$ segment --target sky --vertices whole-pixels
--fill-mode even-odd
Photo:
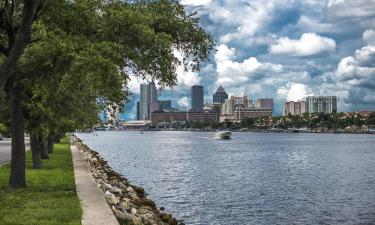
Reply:
[[[221,84],[229,95],[241,96],[245,95],[253,99],[268,97],[274,99],[274,115],[282,115],[284,100],[298,100],[310,95],[334,95],[338,97],[338,111],[348,111],[375,110],[375,0],[218,0],[180,0],[186,7],[188,13],[196,12],[200,20],[200,25],[213,36],[216,43],[216,50],[198,73],[188,72],[179,67],[177,73],[178,85],[169,90],[165,90],[158,99],[171,99],[173,106],[184,109],[190,108],[190,87],[195,84],[200,84],[204,86],[205,102],[212,102],[212,95]],[[134,96],[126,107],[123,119],[136,119],[136,102],[139,98],[139,84],[144,82],[133,76],[128,86]],[[177,51],[175,56],[180,57]]]

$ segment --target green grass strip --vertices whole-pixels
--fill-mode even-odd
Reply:
[[[43,160],[42,169],[38,170],[32,169],[32,159],[30,150],[27,152],[26,163],[26,168],[27,189],[12,190],[8,188],[8,183],[10,171],[10,167],[9,163],[0,168],[0,225],[7,225],[77,225],[81,224],[81,218],[82,212],[76,192],[72,159],[69,142],[68,139],[63,139],[61,143],[54,145],[54,153],[50,155],[50,159]]]

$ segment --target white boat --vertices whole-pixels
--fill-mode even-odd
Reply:
[[[218,139],[231,139],[231,135],[232,135],[231,131],[217,131],[215,134],[215,138]]]

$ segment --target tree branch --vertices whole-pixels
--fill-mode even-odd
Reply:
[[[20,26],[15,37],[12,46],[9,42],[9,52],[8,56],[5,61],[0,67],[0,87],[3,87],[6,81],[11,77],[16,66],[18,61],[27,45],[31,39],[31,30],[37,8],[38,8],[41,0],[24,0],[24,4],[22,12],[22,17],[21,21]]]

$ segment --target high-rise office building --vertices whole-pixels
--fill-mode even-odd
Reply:
[[[137,120],[140,120],[140,103],[141,102],[137,101],[137,115],[136,116]]]
[[[227,98],[228,100],[228,94],[227,94],[222,86],[219,86],[219,88],[217,90],[213,95],[213,103],[219,103],[223,104],[224,103]]]
[[[141,84],[140,87],[140,105],[139,110],[140,120],[150,120],[151,116],[151,106],[155,106],[158,103],[157,98],[158,98],[157,94],[157,90],[154,81],[150,82],[152,83],[146,84]]]
[[[191,87],[191,109],[195,111],[203,111],[203,101],[204,103],[203,97],[204,93],[203,90],[203,86],[199,85],[195,85]]]
[[[309,96],[307,97],[306,98],[306,106],[307,112],[312,113],[330,113],[337,112],[337,97],[335,96]]]

